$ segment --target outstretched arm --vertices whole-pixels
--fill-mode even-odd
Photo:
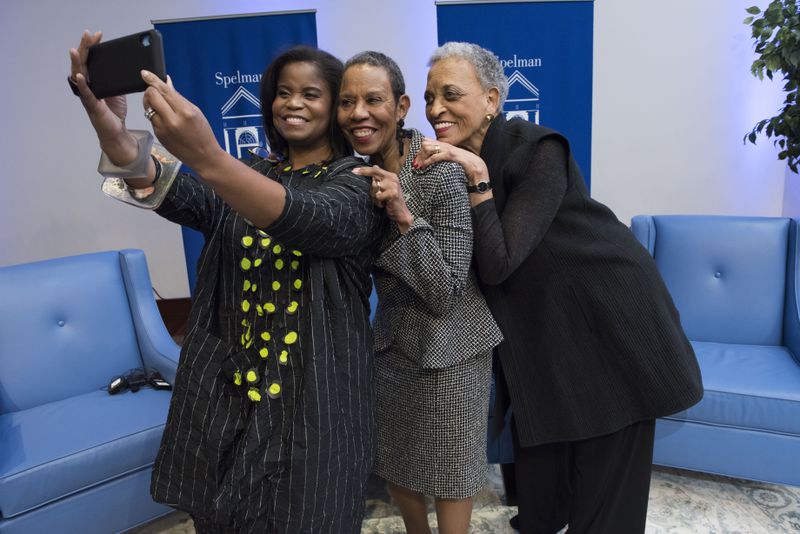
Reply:
[[[142,77],[149,86],[143,100],[144,106],[155,111],[151,121],[155,135],[168,151],[195,171],[231,207],[258,227],[266,227],[273,223],[284,212],[285,198],[285,188],[272,180],[266,180],[262,174],[229,155],[218,143],[207,120],[200,109],[177,92],[169,79],[166,83],[148,71],[142,71]]]
[[[81,102],[96,133],[102,150],[114,165],[123,167],[137,160],[139,153],[139,146],[137,140],[126,128],[127,103],[125,95],[103,99],[97,99],[88,87],[88,72],[87,63],[89,48],[102,40],[102,32],[91,33],[85,29],[78,47],[69,50],[71,67],[70,78],[77,87],[80,95]],[[131,188],[145,188],[151,184],[155,176],[155,166],[148,158],[141,178],[131,178],[126,181]]]

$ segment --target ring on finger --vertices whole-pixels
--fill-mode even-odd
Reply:
[[[147,107],[144,113],[145,118],[149,121],[152,121],[153,116],[156,116],[156,111],[151,107]]]
[[[440,144],[439,146],[438,144],[434,146],[434,153],[438,154],[439,152],[440,154]]]

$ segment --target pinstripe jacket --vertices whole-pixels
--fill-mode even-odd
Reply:
[[[488,352],[502,340],[502,336],[478,288],[471,265],[473,232],[464,170],[453,162],[441,162],[419,171],[412,168],[411,163],[421,147],[422,134],[412,129],[411,150],[398,175],[408,208],[416,218],[408,231],[401,235],[394,224],[383,241],[374,273],[378,297],[375,327],[375,352],[389,350],[398,351],[425,368],[441,368],[448,367],[481,353]]]
[[[359,161],[348,157],[325,167],[293,171],[262,161],[254,168],[286,186],[286,205],[283,214],[268,228],[256,229],[214,194],[213,190],[188,175],[178,175],[157,212],[164,217],[203,232],[206,242],[198,263],[198,281],[164,435],[153,471],[151,490],[155,500],[191,513],[203,527],[223,532],[318,533],[359,533],[364,510],[364,487],[371,468],[375,442],[372,346],[368,298],[371,283],[369,273],[386,218],[370,202],[368,181],[349,172]]]

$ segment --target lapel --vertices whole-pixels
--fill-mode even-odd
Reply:
[[[412,135],[408,154],[406,154],[403,164],[398,173],[398,177],[406,202],[408,208],[414,216],[427,218],[428,196],[425,185],[428,180],[426,175],[428,171],[419,171],[413,168],[411,164],[416,156],[421,147],[422,139],[422,135],[419,131],[412,129]]]

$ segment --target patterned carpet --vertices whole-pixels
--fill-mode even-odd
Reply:
[[[780,486],[670,469],[658,468],[653,472],[646,534],[800,534],[800,487]],[[514,534],[507,521],[516,513],[514,508],[503,505],[502,481],[497,466],[492,466],[489,486],[476,497],[471,530],[472,534]],[[401,534],[405,532],[402,521],[393,507],[381,481],[373,478],[370,483],[366,517],[361,534]],[[132,531],[137,534],[194,534],[191,520],[184,514],[177,512]],[[431,524],[435,526],[435,513],[430,515]]]

